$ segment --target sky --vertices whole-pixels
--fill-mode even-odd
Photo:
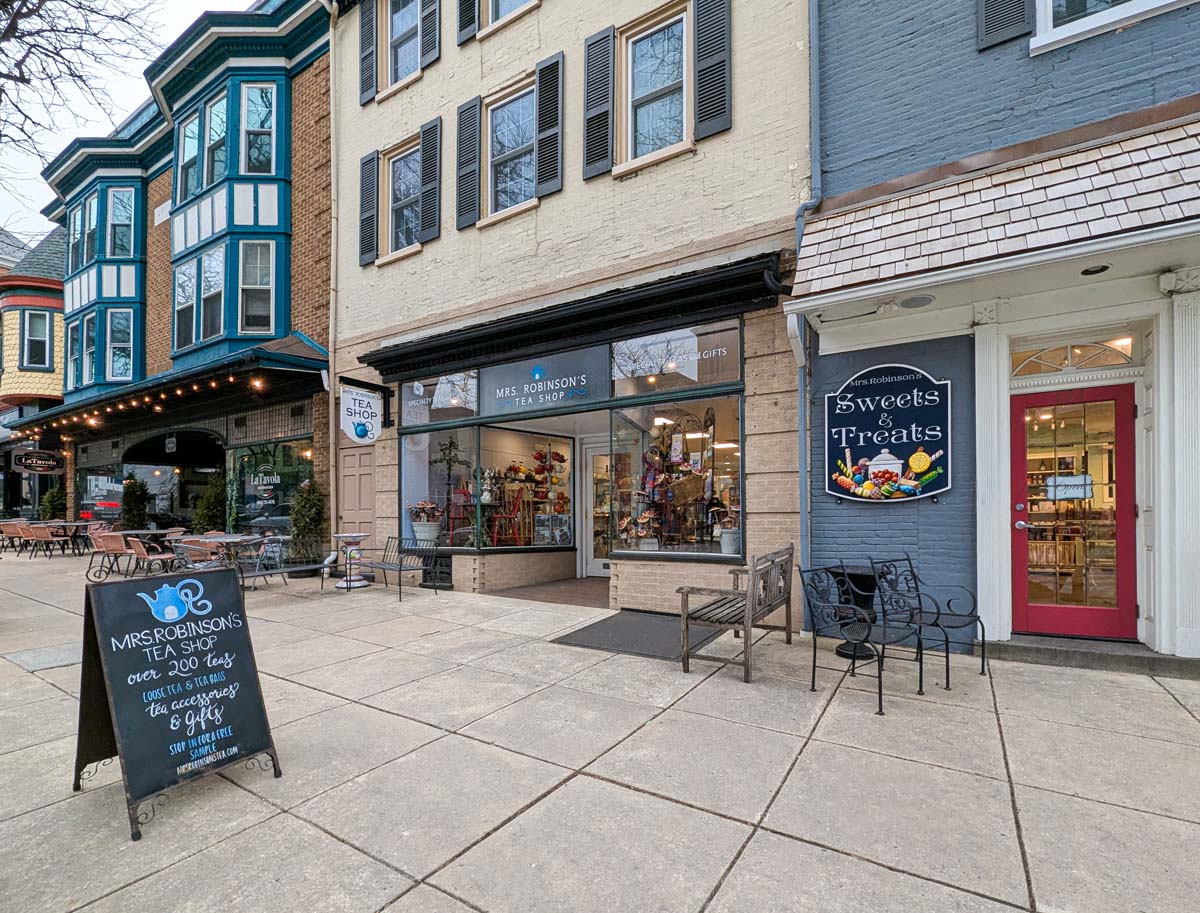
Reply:
[[[107,83],[112,105],[112,117],[80,100],[77,112],[80,121],[68,118],[57,132],[47,136],[42,148],[51,158],[78,136],[105,136],[150,97],[149,89],[142,74],[149,61],[133,61],[128,73],[114,72]],[[53,226],[38,213],[55,196],[39,176],[43,165],[34,157],[19,156],[10,151],[0,150],[0,162],[22,176],[16,187],[16,193],[0,187],[0,225],[26,242],[31,242],[44,235]],[[211,10],[242,10],[250,5],[249,0],[163,0],[154,16],[158,48],[164,49],[189,26],[201,12]]]

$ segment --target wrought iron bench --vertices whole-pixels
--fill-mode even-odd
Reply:
[[[729,658],[692,652],[689,642],[689,622],[743,634],[742,663],[744,667],[744,681],[752,681],[752,630],[755,626],[778,630],[778,626],[762,624],[764,618],[782,607],[785,611],[785,634],[788,645],[792,642],[792,620],[791,597],[794,544],[760,557],[750,559],[743,572],[747,579],[745,588],[722,589],[690,586],[679,587],[676,592],[681,596],[682,665],[684,673],[690,671],[690,657],[726,664],[737,661]],[[692,596],[708,597],[706,601],[694,608],[689,604]]]
[[[424,575],[432,566],[437,553],[437,543],[430,540],[420,540],[413,538],[388,537],[382,550],[374,549],[361,549],[362,552],[380,552],[378,559],[363,558],[355,562],[358,567],[381,571],[386,589],[389,584],[388,571],[397,573],[398,600],[402,602],[402,581],[399,576],[405,571],[414,570],[420,571]],[[435,595],[439,591],[434,587]]]
[[[240,545],[234,551],[234,562],[241,585],[245,587],[247,580],[251,581],[251,590],[256,589],[258,580],[280,575],[286,586],[288,574],[303,572],[320,572],[322,590],[325,582],[326,572],[337,560],[337,551],[326,547],[319,539],[297,539],[279,536],[272,536]]]

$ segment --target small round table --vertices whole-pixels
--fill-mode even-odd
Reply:
[[[332,535],[343,550],[346,570],[344,578],[334,586],[339,589],[348,590],[366,587],[372,585],[367,579],[355,570],[354,562],[361,557],[360,549],[362,542],[370,535],[363,533],[341,533]]]

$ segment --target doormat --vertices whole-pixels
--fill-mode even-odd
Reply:
[[[679,661],[682,656],[681,629],[680,620],[677,614],[631,609],[623,609],[615,614],[556,638],[554,643],[586,648]],[[718,636],[721,629],[691,623],[689,627],[689,644],[693,652]]]

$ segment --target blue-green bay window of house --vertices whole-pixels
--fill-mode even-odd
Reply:
[[[133,313],[132,309],[114,308],[106,312],[107,368],[107,381],[129,381],[133,379]]]
[[[82,323],[83,349],[82,374],[82,384],[87,385],[95,382],[96,330],[97,324],[96,313],[92,312],[84,317]]]
[[[197,260],[193,259],[181,264],[175,268],[174,311],[174,349],[179,350],[191,346],[195,340],[194,335],[196,296]]]
[[[92,193],[85,198],[84,209],[84,263],[92,263],[97,257],[98,205],[98,193]]]
[[[205,176],[205,186],[209,186],[223,179],[227,173],[227,153],[226,148],[228,111],[227,96],[223,93],[206,105]]]
[[[71,390],[78,386],[81,344],[80,332],[81,328],[79,320],[68,325],[67,332],[67,354],[65,384],[66,390]]]
[[[742,556],[743,453],[742,330],[739,318],[699,326],[675,328],[596,346],[404,382],[399,389],[401,530],[403,536],[434,539],[441,548],[563,548],[576,543],[576,524],[588,523],[587,504],[575,502],[592,497],[594,529],[580,527],[585,536],[605,538],[606,556]],[[589,482],[595,489],[594,468],[574,465],[582,451],[574,446],[573,434],[607,435],[608,450],[603,494],[583,494]]]
[[[180,129],[179,178],[179,197],[181,201],[188,199],[199,191],[201,184],[199,157],[200,129],[200,118],[198,113],[186,119]]]
[[[134,192],[132,188],[110,188],[108,192],[107,205],[108,238],[107,245],[107,256],[111,258],[127,258],[133,256]]]
[[[241,113],[242,131],[242,173],[250,175],[274,175],[276,93],[274,84],[247,84],[242,86],[242,109]]]
[[[223,327],[225,258],[223,246],[217,246],[203,253],[201,257],[200,324],[200,341],[211,339],[221,334]]]

